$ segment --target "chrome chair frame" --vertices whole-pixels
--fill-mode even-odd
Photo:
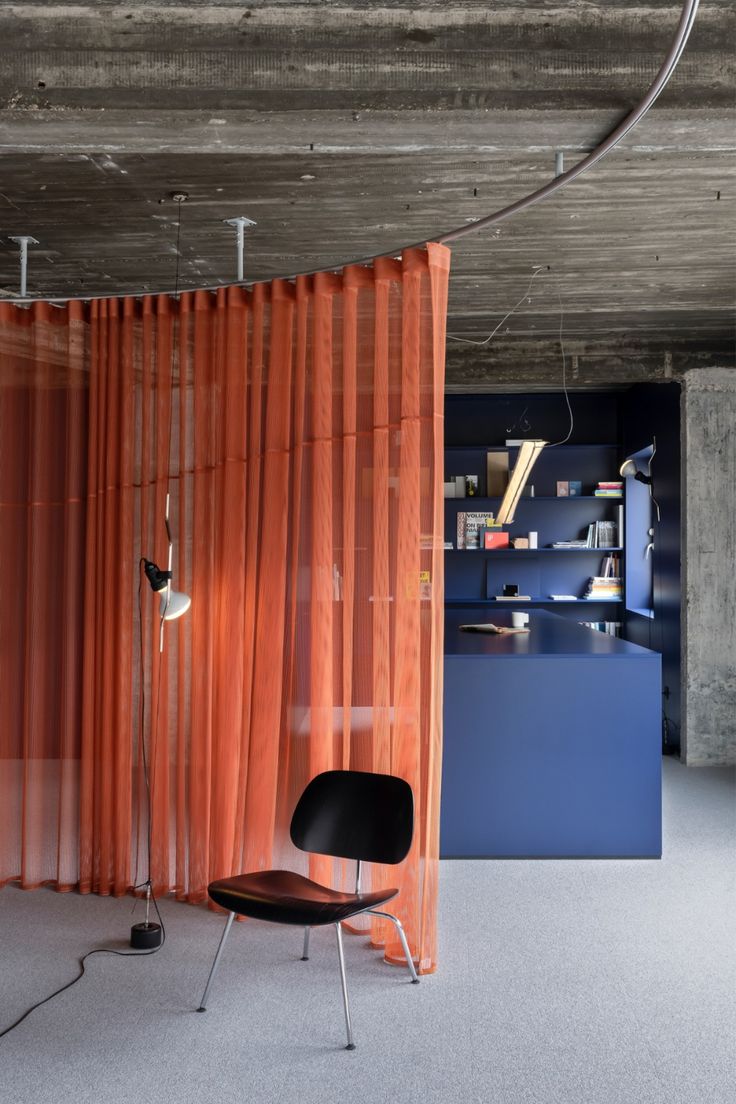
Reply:
[[[346,1051],[355,1049],[350,1010],[341,923],[335,923],[339,967],[347,1037]],[[404,929],[398,917],[382,910],[369,909],[354,915],[374,915],[388,920],[394,924],[398,934],[411,978],[412,984],[418,984],[420,980],[411,956]],[[226,941],[236,914],[232,910],[227,916],[225,924],[200,1004],[197,1010],[200,1014],[205,1012],[211,987],[218,969]],[[311,928],[305,926],[304,933],[303,950],[301,961],[309,961],[309,951]],[[360,892],[361,884],[361,860],[356,861],[356,894]]]

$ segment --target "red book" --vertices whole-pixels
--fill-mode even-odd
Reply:
[[[485,549],[491,549],[509,547],[509,536],[508,532],[493,532],[485,531]]]

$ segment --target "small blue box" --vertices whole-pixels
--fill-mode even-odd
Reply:
[[[577,481],[569,480],[569,496],[582,496],[582,481]]]

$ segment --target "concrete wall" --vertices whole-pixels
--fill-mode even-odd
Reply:
[[[683,513],[683,722],[682,757],[688,765],[736,763],[736,371],[727,367],[687,371],[683,378],[682,407],[684,508]]]

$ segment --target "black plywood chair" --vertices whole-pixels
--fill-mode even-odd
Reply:
[[[308,960],[310,930],[315,926],[335,925],[347,1035],[347,1050],[354,1050],[343,950],[341,922],[362,913],[385,917],[396,926],[413,984],[419,982],[400,919],[378,908],[396,896],[399,889],[391,888],[369,893],[361,893],[361,862],[395,865],[404,860],[410,848],[413,834],[413,793],[408,783],[398,777],[359,771],[327,771],[313,778],[302,795],[293,814],[290,830],[292,842],[303,851],[356,860],[356,886],[354,894],[334,890],[291,871],[273,870],[239,875],[215,881],[208,886],[209,897],[229,912],[198,1012],[204,1012],[211,987],[235,914],[279,923],[305,927],[302,960]]]

